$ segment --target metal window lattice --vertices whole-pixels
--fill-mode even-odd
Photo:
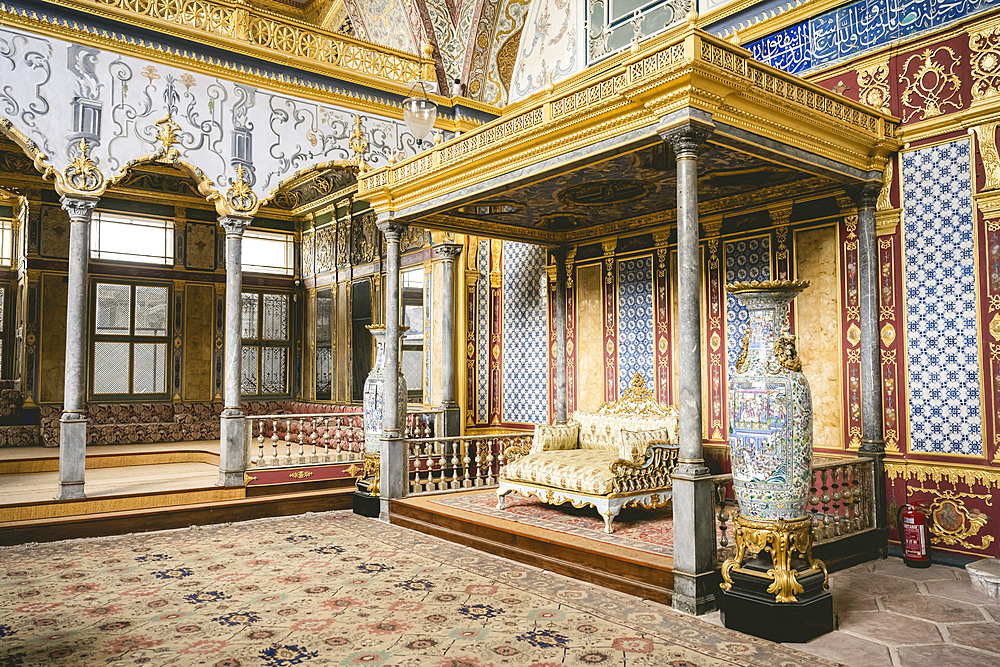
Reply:
[[[154,393],[162,393],[166,392],[165,363],[167,351],[166,343],[135,343],[133,351],[133,393],[139,394]]]
[[[286,295],[278,294],[263,294],[263,338],[269,340],[284,340],[288,338],[287,324],[288,320],[288,299]]]
[[[96,314],[95,313],[96,324],[95,333],[99,335],[118,335],[127,336],[130,332],[131,300],[131,289],[130,285],[108,284],[97,285]]]
[[[241,358],[241,392],[245,394],[256,394],[258,391],[258,370],[257,366],[258,350],[257,346],[243,346]]]
[[[261,393],[268,394],[276,394],[285,393],[286,389],[287,348],[283,347],[262,347],[262,374]]]
[[[167,332],[168,300],[168,290],[164,287],[140,286],[135,287],[135,326],[134,331],[135,335],[156,336],[165,336]]]
[[[255,339],[259,336],[257,334],[259,299],[260,295],[255,293],[242,293],[242,337],[245,339]]]
[[[125,342],[96,341],[94,348],[94,394],[127,394],[129,389],[129,343]]]

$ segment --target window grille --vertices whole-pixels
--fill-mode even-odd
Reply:
[[[290,352],[289,319],[289,297],[285,294],[246,292],[242,294],[242,336],[243,340],[241,370],[241,393],[245,395],[281,395],[289,393],[288,380],[288,368]]]
[[[402,369],[407,386],[408,401],[422,402],[423,398],[423,374],[425,343],[424,321],[425,317],[424,290],[424,269],[418,268],[402,272],[401,280],[402,323],[408,327],[402,338],[401,361]]]
[[[0,219],[0,266],[13,266],[13,250],[14,244],[13,221],[8,219]]]
[[[93,327],[92,394],[104,397],[111,396],[125,397],[139,395],[145,398],[167,394],[166,377],[167,371],[169,288],[160,286],[97,282],[93,292],[94,323]]]

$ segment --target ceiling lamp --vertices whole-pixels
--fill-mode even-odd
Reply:
[[[418,79],[411,86],[411,97],[406,98],[402,103],[404,123],[417,140],[418,146],[422,147],[424,139],[432,129],[437,116],[437,105],[427,97],[427,82]]]

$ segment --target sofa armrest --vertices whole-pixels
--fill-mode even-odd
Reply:
[[[644,460],[640,463],[636,463],[623,459],[611,463],[612,481],[612,490],[615,494],[670,487],[671,483],[670,475],[678,460],[679,454],[679,446],[665,442],[650,442],[646,450]]]
[[[504,451],[504,456],[505,464],[509,464],[530,453],[532,447],[531,443],[519,443],[507,447]]]

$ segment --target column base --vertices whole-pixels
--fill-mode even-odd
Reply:
[[[59,481],[56,498],[60,500],[77,499],[86,497],[84,491],[87,430],[87,422],[84,416],[78,413],[64,413],[60,419]]]
[[[674,588],[672,598],[672,609],[691,615],[703,615],[716,610],[717,606],[716,594],[719,578],[716,572],[695,575],[674,571]]]
[[[244,473],[246,460],[245,447],[245,419],[241,410],[235,409],[225,409],[220,418],[220,466],[218,486],[227,487],[237,487],[245,485]]]
[[[56,498],[58,500],[67,500],[82,499],[87,498],[84,489],[84,482],[75,482],[71,483],[60,483],[57,491]]]
[[[773,595],[767,594],[763,595],[734,587],[728,591],[719,591],[718,598],[721,620],[726,628],[776,642],[804,643],[834,630],[836,626],[831,594],[821,589],[815,589],[809,594],[801,594],[796,602],[782,603],[776,602]]]
[[[359,491],[355,491],[353,498],[353,513],[362,516],[370,518],[379,518],[381,506],[381,499],[377,496],[372,495]]]

